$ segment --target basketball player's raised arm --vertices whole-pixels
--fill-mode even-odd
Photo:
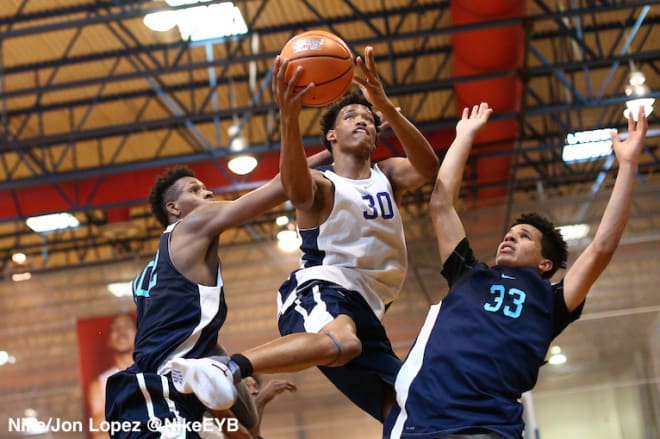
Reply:
[[[307,164],[299,126],[299,116],[302,106],[301,99],[305,92],[312,88],[309,84],[303,91],[298,93],[294,91],[294,86],[302,71],[300,66],[288,83],[285,79],[285,72],[289,61],[278,56],[275,61],[273,68],[272,85],[272,90],[279,108],[281,136],[280,169],[282,185],[287,196],[296,209],[307,210],[313,205],[315,190],[315,184]]]
[[[647,119],[643,111],[641,106],[636,124],[630,114],[628,124],[628,138],[622,143],[618,138],[616,133],[612,133],[613,149],[619,163],[619,168],[612,192],[599,225],[592,241],[578,257],[567,272],[564,278],[564,299],[569,310],[574,310],[585,298],[593,284],[609,263],[615,251],[618,246],[628,220],[631,207],[632,193],[637,174],[639,159],[648,126]]]
[[[369,46],[365,48],[364,60],[358,56],[356,62],[363,76],[354,76],[354,81],[361,89],[364,95],[379,111],[392,129],[402,145],[406,155],[406,159],[389,160],[384,170],[395,184],[397,191],[414,189],[435,177],[438,167],[438,159],[429,142],[419,130],[399,111],[386,94],[379,76],[377,72],[373,48]]]
[[[435,232],[440,256],[443,265],[462,239],[466,237],[464,227],[457,212],[452,198],[441,179],[437,178],[430,198],[429,209]]]
[[[492,111],[485,102],[478,106],[474,106],[471,113],[465,108],[456,128],[456,137],[450,146],[440,167],[430,201],[430,214],[433,222],[438,244],[439,252],[443,265],[459,243],[465,236],[465,230],[455,208],[463,177],[464,170],[473,141],[476,135],[485,125]]]
[[[474,139],[478,133],[486,124],[493,110],[489,107],[487,103],[482,103],[478,106],[474,105],[471,112],[467,107],[463,110],[461,118],[457,124],[456,129],[456,136],[449,148],[443,160],[438,173],[438,179],[442,179],[444,185],[448,193],[451,196],[453,204],[457,202],[464,173],[464,169],[470,153]]]

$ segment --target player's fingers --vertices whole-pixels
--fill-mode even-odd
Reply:
[[[301,101],[303,96],[311,90],[316,85],[313,83],[309,83],[306,87],[295,95],[294,98],[297,101]]]

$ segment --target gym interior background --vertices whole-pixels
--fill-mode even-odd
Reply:
[[[357,55],[372,44],[388,94],[428,137],[441,158],[450,142],[461,107],[487,101],[496,111],[475,149],[465,176],[461,211],[478,257],[489,261],[506,227],[520,211],[541,210],[556,223],[584,233],[569,242],[572,257],[590,241],[618,167],[611,154],[575,160],[568,151],[582,142],[599,143],[598,133],[576,134],[597,129],[627,130],[623,112],[631,102],[651,104],[660,92],[660,33],[658,29],[658,1],[580,0],[380,0],[237,0],[232,3],[210,0],[202,5],[227,16],[240,12],[230,24],[223,24],[207,10],[215,31],[230,29],[231,36],[191,32],[182,21],[160,32],[146,26],[144,16],[166,10],[181,12],[191,5],[163,1],[5,0],[0,3],[0,207],[0,437],[22,437],[8,430],[8,421],[34,413],[41,420],[83,421],[85,410],[76,332],[77,320],[134,310],[131,298],[111,293],[107,285],[131,280],[154,251],[161,228],[149,214],[146,197],[155,176],[172,164],[187,163],[222,198],[232,198],[263,183],[277,173],[279,138],[277,109],[270,92],[270,70],[275,57],[288,38],[307,29],[323,29],[340,35]],[[537,386],[525,399],[530,433],[543,439],[660,438],[660,155],[656,103],[641,161],[630,221],[617,255],[590,294],[583,316],[555,341],[560,355],[542,368]],[[221,249],[229,315],[220,337],[231,353],[277,337],[275,291],[298,261],[298,253],[280,250],[277,235],[291,228],[292,210],[285,204],[251,223],[222,235]],[[315,370],[284,376],[298,384],[298,393],[284,395],[267,408],[262,435],[271,439],[378,438],[380,426],[353,406]],[[402,293],[383,320],[398,353],[405,356],[430,306],[446,294],[427,210],[430,184],[405,197],[403,205],[411,267]],[[29,217],[69,212],[79,224],[59,231],[35,232],[25,223]],[[319,149],[319,108],[306,108],[301,124],[310,153]],[[228,168],[229,160],[244,154],[258,159],[256,169],[239,176]],[[401,153],[386,131],[375,158]],[[81,439],[85,433],[50,431],[36,437]]]

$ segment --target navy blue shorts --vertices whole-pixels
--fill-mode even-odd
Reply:
[[[186,422],[201,421],[205,408],[193,394],[180,394],[175,388],[169,376],[163,376],[153,373],[141,373],[134,365],[130,368],[113,375],[108,379],[106,387],[106,418],[109,423],[105,425],[116,430],[111,437],[123,439],[145,439],[160,438],[161,434],[157,429],[158,418],[162,426],[167,419],[176,425],[175,420],[177,416],[184,419],[177,423]],[[198,439],[200,435],[192,431],[182,432],[181,437],[187,439]]]
[[[356,323],[357,336],[362,342],[362,353],[346,365],[338,367],[319,367],[322,373],[343,393],[355,404],[375,418],[383,423],[383,408],[385,401],[391,400],[396,376],[401,366],[401,361],[394,353],[383,326],[362,296],[357,292],[348,290],[329,282],[314,281],[306,284],[298,289],[295,304],[290,307],[279,317],[278,324],[281,335],[304,332],[317,332],[334,318],[342,314],[347,315]]]

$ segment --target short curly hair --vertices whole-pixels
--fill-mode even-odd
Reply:
[[[354,89],[346,94],[341,99],[330,105],[321,118],[321,141],[328,151],[332,152],[331,147],[331,143],[326,139],[327,132],[335,128],[336,119],[341,109],[349,105],[357,104],[366,106],[372,112],[377,131],[380,125],[380,118],[373,108],[372,104],[367,100],[359,89]]]
[[[169,225],[169,215],[166,208],[166,204],[176,197],[176,192],[173,188],[175,183],[181,178],[186,177],[195,177],[194,172],[186,166],[180,165],[169,169],[163,174],[157,177],[150,193],[149,199],[152,212],[161,225],[165,228]]]
[[[553,265],[552,269],[543,274],[543,278],[550,278],[561,268],[566,268],[568,254],[567,245],[560,232],[550,220],[536,213],[525,213],[518,217],[512,225],[528,224],[534,227],[542,233],[542,249],[541,247],[542,256],[552,261]]]

